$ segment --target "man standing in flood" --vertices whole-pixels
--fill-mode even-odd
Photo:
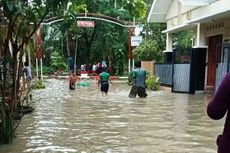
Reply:
[[[146,89],[145,87],[146,71],[144,68],[141,68],[141,62],[136,62],[135,65],[136,69],[134,69],[133,74],[133,85],[129,94],[130,99],[131,98],[135,98],[137,94],[140,98],[144,98],[147,97]]]
[[[67,60],[68,68],[69,73],[73,72],[74,70],[74,62],[72,57],[70,56],[69,55]]]

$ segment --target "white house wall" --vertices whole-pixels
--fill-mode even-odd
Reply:
[[[168,11],[166,16],[166,20],[169,20],[175,17],[177,17],[178,13],[177,11],[178,9],[178,0],[173,0],[171,4],[171,6]]]
[[[195,7],[181,6],[179,0],[173,0],[167,14],[165,19],[167,23],[167,29],[171,29],[171,28],[179,26],[185,24],[190,21],[204,17],[211,15],[214,15],[230,9],[230,0],[220,0],[216,2],[206,6]]]
[[[223,36],[223,41],[229,42],[230,44],[230,17],[228,18],[227,18],[220,20],[212,22],[207,23],[203,25],[203,31],[205,34],[204,38],[205,37],[206,38],[217,35],[222,34]]]
[[[227,18],[213,22],[211,22],[200,24],[200,38],[199,45],[202,46],[207,46],[208,44],[207,40],[208,38],[209,37],[217,35],[223,35],[223,41],[226,42],[230,43],[230,17],[228,18]],[[193,28],[194,42],[193,46],[198,46],[197,41],[197,28]]]
[[[197,29],[198,24],[195,28],[192,29],[193,33],[193,45],[191,46],[195,47],[199,47],[197,46],[201,47],[205,47],[207,46],[206,41],[206,32],[205,34],[206,29],[206,25],[202,24],[200,24],[200,27],[199,40],[197,40],[198,36],[197,38],[198,32],[197,34],[198,27]]]
[[[191,20],[198,18],[199,18],[211,15],[217,14],[230,9],[230,1],[228,0],[220,0],[207,6],[199,7],[195,9],[194,8],[191,12]]]
[[[188,7],[190,6],[181,6],[180,2],[178,1],[180,0],[173,0],[173,1],[166,16],[166,19],[165,19],[167,23],[167,29],[170,29],[174,27],[182,25],[184,23],[190,19],[191,19],[191,11],[199,7],[195,6],[197,7],[192,6]]]
[[[181,13],[184,14],[193,10],[199,8],[199,6],[183,6],[181,9]]]

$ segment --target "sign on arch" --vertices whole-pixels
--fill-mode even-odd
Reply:
[[[95,27],[95,22],[93,21],[77,21],[77,26],[80,27]]]

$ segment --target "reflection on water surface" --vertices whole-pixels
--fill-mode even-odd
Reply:
[[[144,99],[139,98],[133,99],[128,98],[128,94],[130,87],[124,83],[115,83],[115,89],[110,89],[108,97],[103,97],[100,92],[95,81],[90,81],[90,87],[80,87],[75,91],[68,91],[68,85],[61,80],[48,79],[46,89],[33,91],[35,112],[24,117],[17,131],[17,136],[12,145],[6,145],[0,146],[0,153],[22,153],[41,152],[45,153],[54,152],[64,152],[69,153],[73,152],[86,153],[118,153],[122,152],[137,153],[215,153],[216,148],[215,143],[216,136],[222,131],[223,125],[223,120],[219,121],[213,121],[208,118],[206,114],[206,106],[209,99],[207,95],[200,94],[196,95],[180,94],[171,93],[170,91],[162,90],[155,92],[148,92],[148,97]]]

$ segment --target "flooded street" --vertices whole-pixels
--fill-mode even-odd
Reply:
[[[41,152],[45,153],[56,152],[64,152],[69,153],[73,152],[82,153],[169,153],[216,153],[216,147],[215,142],[218,134],[222,132],[224,120],[218,121],[214,121],[208,118],[206,114],[206,106],[210,97],[203,94],[192,95],[173,93],[167,90],[161,90],[156,92],[148,91],[148,97],[144,99],[139,98],[131,99],[127,96],[130,88],[126,83],[115,83],[115,90],[111,88],[107,97],[103,97],[100,92],[95,81],[90,81],[90,87],[81,87],[74,91],[68,91],[68,85],[62,80],[51,79],[47,81],[46,89],[32,91],[35,110],[34,112],[24,117],[17,131],[17,136],[14,140],[12,145],[6,145],[0,146],[0,153],[26,153]]]

